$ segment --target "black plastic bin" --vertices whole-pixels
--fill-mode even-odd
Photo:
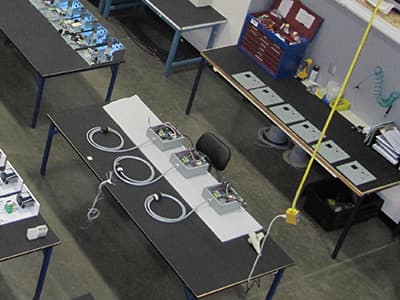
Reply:
[[[318,223],[327,231],[338,229],[344,226],[347,219],[353,210],[355,205],[352,192],[340,181],[336,179],[330,179],[308,184],[301,196],[304,197],[304,204],[303,209]],[[365,197],[362,201],[359,212],[355,219],[354,223],[358,223],[369,219],[378,215],[378,213],[383,203],[382,199],[375,195],[371,195]]]

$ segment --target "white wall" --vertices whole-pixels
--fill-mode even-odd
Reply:
[[[221,26],[221,30],[218,35],[214,45],[217,47],[222,46],[233,45],[237,43],[245,17],[246,17],[251,0],[242,0],[238,1],[226,0],[213,0],[213,7],[228,19],[228,23]]]
[[[308,48],[307,52],[321,68],[319,83],[324,85],[329,79],[333,79],[340,83],[342,82],[367,24],[333,0],[302,0],[303,3],[311,8],[325,19],[319,32]],[[383,67],[385,72],[384,91],[384,97],[394,90],[400,90],[399,74],[400,66],[400,45],[394,42],[381,33],[373,29],[371,32],[365,47],[345,93],[345,96],[351,100],[352,106],[351,110],[368,123],[373,124],[393,119],[400,127],[400,100],[395,103],[389,115],[385,119],[384,114],[386,110],[378,105],[373,94],[374,82],[373,78],[369,79],[358,90],[352,87],[374,71],[375,66],[379,65]],[[262,11],[271,5],[273,0],[213,0],[213,7],[222,13],[229,21],[219,33],[215,45],[217,47],[236,44],[241,31],[244,19],[248,12]],[[208,36],[204,31],[191,33],[188,38],[199,50],[205,47]],[[333,77],[328,74],[328,67],[331,62],[337,66],[337,71]]]
[[[215,9],[228,19],[228,23],[221,25],[214,44],[214,47],[219,47],[233,45],[237,44],[245,18],[248,12],[262,11],[266,9],[266,0],[213,0],[212,5]],[[210,31],[209,29],[205,30],[201,30],[185,33],[184,37],[198,49],[203,49],[206,47]]]
[[[321,65],[321,70],[318,83],[325,85],[329,79],[333,79],[340,83],[343,81],[365,29],[367,23],[333,0],[300,0],[325,19],[318,33],[307,49],[307,54],[313,58],[316,64]],[[352,87],[374,71],[376,65],[384,67],[384,96],[388,96],[393,90],[400,90],[399,72],[400,68],[400,45],[396,43],[377,30],[372,29],[364,49],[352,76],[348,87],[345,92],[345,96],[352,102],[351,110],[369,124],[374,124],[392,119],[400,127],[400,99],[395,103],[389,115],[385,118],[384,114],[386,110],[378,105],[373,94],[374,86],[374,78],[369,79],[357,89]],[[338,69],[333,77],[328,73],[329,63],[334,63]],[[273,0],[267,0],[268,7]]]
[[[271,0],[252,0],[249,7],[248,12],[250,13],[266,11],[271,5],[273,1]]]
[[[344,95],[351,100],[352,104],[351,110],[369,124],[374,124],[388,120],[394,120],[400,127],[400,100],[395,103],[389,115],[385,119],[384,114],[386,110],[378,105],[373,94],[374,84],[373,77],[368,80],[357,89],[353,88],[356,84],[374,71],[375,66],[379,65],[383,67],[385,72],[384,91],[385,97],[394,90],[400,90],[399,74],[400,66],[400,45],[394,42],[381,33],[373,29],[371,32],[349,84]],[[354,15],[350,11],[331,0],[302,0],[303,3],[310,7],[323,17],[325,21],[316,37],[308,49],[308,53],[321,68],[319,83],[324,84],[332,77],[328,74],[328,67],[331,62],[337,66],[337,72],[333,77],[337,82],[342,82],[348,69],[367,23]]]

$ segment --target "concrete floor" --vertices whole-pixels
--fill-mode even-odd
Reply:
[[[47,175],[44,179],[39,174],[39,166],[49,123],[44,113],[85,106],[95,103],[102,104],[110,74],[106,69],[48,80],[37,130],[29,127],[36,88],[32,71],[26,61],[12,48],[0,45],[0,145],[41,203],[41,212],[63,243],[55,249],[41,299],[71,299],[90,292],[96,299],[184,299],[182,285],[172,270],[162,259],[117,204],[109,198],[99,204],[103,215],[87,230],[82,230],[86,211],[96,193],[97,181],[60,136],[55,139]],[[269,123],[221,79],[209,70],[205,71],[192,114],[186,117],[183,111],[195,74],[195,69],[173,72],[167,79],[161,75],[163,64],[157,59],[143,52],[126,33],[116,19],[111,17],[106,24],[127,47],[126,62],[121,68],[113,99],[138,94],[151,109],[163,120],[171,120],[194,140],[205,131],[215,132],[227,142],[233,151],[232,159],[224,174],[248,201],[248,210],[265,227],[275,215],[283,212],[289,206],[302,173],[282,163],[281,152],[257,148],[254,144],[257,128]],[[303,215],[301,224],[295,227],[278,222],[273,228],[272,236],[294,260],[297,265],[287,270],[275,298],[312,300],[329,299],[400,299],[400,253],[398,240],[392,240],[390,230],[377,218],[353,227],[338,258],[334,260],[330,259],[330,254],[340,232],[324,232],[309,216]],[[0,300],[31,299],[42,258],[40,252],[1,263],[0,274]],[[206,299],[263,299],[272,278],[264,278],[260,286],[246,295],[240,286]],[[312,181],[329,176],[316,165],[311,175]],[[78,93],[87,96],[85,102],[77,102],[74,97]]]

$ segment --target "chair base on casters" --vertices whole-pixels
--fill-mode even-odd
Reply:
[[[283,160],[287,163],[293,167],[297,169],[303,169],[307,166],[308,160],[308,154],[301,148],[298,145],[294,145],[291,150],[286,150],[283,154]]]
[[[288,137],[280,128],[273,124],[269,127],[261,128],[259,131],[258,136],[258,140],[260,144],[260,146],[273,148],[279,150],[284,150],[288,149],[290,145],[290,141]]]

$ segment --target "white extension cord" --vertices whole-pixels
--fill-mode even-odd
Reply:
[[[113,163],[113,170],[117,177],[122,181],[127,184],[135,186],[143,186],[151,184],[156,182],[162,178],[168,172],[174,168],[171,168],[156,178],[155,177],[155,171],[153,166],[147,161],[137,156],[133,156],[125,155],[116,158]],[[138,149],[144,145],[151,142],[151,140],[148,140],[139,145],[124,149],[125,141],[122,135],[116,130],[110,127],[103,128],[99,126],[95,126],[97,127],[93,127],[87,131],[86,136],[87,142],[96,149],[101,151],[115,153],[119,153],[131,151]],[[150,169],[150,173],[149,177],[143,180],[137,180],[130,177],[125,174],[123,169],[121,165],[121,161],[129,159],[134,160],[141,162],[146,165]],[[97,143],[94,139],[94,135],[101,132],[112,133],[118,137],[120,142],[117,146],[111,147],[101,145]]]
[[[120,180],[129,185],[138,186],[144,186],[152,184],[156,182],[166,175],[170,171],[175,167],[171,167],[159,176],[155,178],[155,170],[153,166],[146,160],[140,157],[136,156],[131,156],[127,155],[125,156],[121,156],[116,158],[113,163],[113,170],[116,175]],[[150,171],[150,174],[148,178],[141,180],[137,180],[130,177],[125,174],[121,163],[124,160],[135,160],[140,162],[146,165]]]
[[[159,180],[172,170],[176,168],[174,167],[170,168],[157,177],[153,165],[149,162],[141,157],[130,155],[124,155],[116,158],[113,163],[113,172],[121,181],[129,185],[136,186],[144,186],[152,184]],[[153,194],[147,197],[144,202],[144,206],[147,213],[153,218],[158,221],[166,223],[175,223],[180,222],[186,219],[202,205],[208,202],[206,201],[195,207],[195,208],[188,212],[182,202],[178,199],[168,194],[161,193],[159,194]],[[106,152],[119,153],[133,151],[152,141],[150,139],[140,145],[129,148],[123,149],[125,142],[123,137],[119,132],[112,128],[108,127],[105,129],[99,126],[95,126],[87,131],[86,136],[88,143],[96,149]],[[167,198],[177,203],[181,210],[181,215],[176,218],[170,218],[161,216],[154,212],[151,207],[153,201],[158,201],[162,198]],[[147,179],[139,180],[132,178],[125,174],[121,162],[126,160],[134,160],[143,164],[149,169],[150,173]],[[107,184],[113,184],[111,180],[112,172],[111,172],[107,180],[100,183],[98,187],[98,191],[92,205],[87,214],[87,218],[89,222],[100,217],[100,210],[96,206],[102,195],[102,189]],[[94,135],[100,132],[112,133],[119,138],[120,142],[117,146],[111,147],[100,145],[94,139]],[[175,132],[174,128],[170,128],[171,130]]]
[[[250,285],[251,281],[251,277],[252,277],[256,267],[259,260],[262,255],[263,249],[269,236],[271,228],[275,221],[281,218],[284,219],[286,219],[286,215],[285,214],[282,214],[275,216],[270,223],[268,227],[264,238],[261,245],[260,250],[260,251],[255,259],[250,272],[247,279],[247,290],[250,290],[252,286]]]
[[[106,152],[119,153],[131,151],[135,150],[146,144],[150,142],[150,140],[149,140],[145,142],[140,145],[124,149],[123,148],[125,144],[125,141],[122,135],[116,130],[110,127],[106,127],[105,129],[99,126],[97,126],[88,130],[86,134],[86,138],[89,144],[95,148],[96,149]],[[115,135],[119,138],[120,143],[116,146],[112,147],[104,146],[97,143],[94,139],[94,135],[101,132],[103,132],[106,130],[105,134],[110,133],[114,134]]]
[[[87,213],[87,220],[90,222],[98,218],[99,217],[101,212],[100,211],[96,206],[97,204],[100,200],[103,194],[103,187],[107,184],[114,184],[112,181],[112,172],[109,172],[107,176],[107,179],[101,182],[98,186],[98,190],[96,195],[93,201],[92,205],[89,209]]]
[[[209,202],[205,201],[204,201],[187,213],[186,209],[182,202],[180,200],[173,196],[168,194],[162,193],[158,193],[160,194],[153,194],[147,197],[144,202],[144,206],[146,211],[151,217],[160,222],[167,223],[175,223],[183,221],[187,218],[201,206]],[[162,216],[159,215],[152,210],[151,206],[154,201],[159,201],[163,198],[167,198],[175,202],[181,209],[181,215],[175,218],[170,218]]]

